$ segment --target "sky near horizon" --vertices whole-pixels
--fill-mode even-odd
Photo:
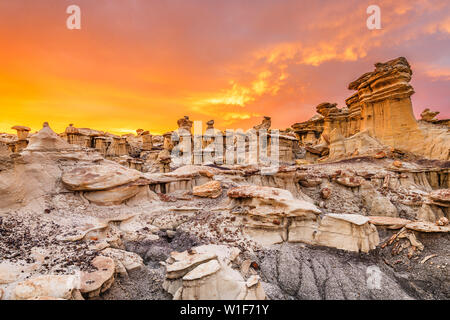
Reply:
[[[129,133],[141,128],[156,134],[176,129],[176,120],[188,114],[191,120],[215,120],[216,128],[248,128],[260,122],[263,115],[272,116],[272,128],[286,128],[297,122],[306,121],[315,114],[315,106],[322,102],[337,102],[339,107],[345,106],[345,99],[353,93],[347,89],[348,84],[364,73],[374,69],[373,64],[402,56],[407,58],[413,69],[412,84],[416,92],[412,97],[414,111],[417,117],[425,107],[442,112],[437,118],[450,118],[450,0],[379,0],[375,1],[353,0],[337,1],[257,0],[0,0],[0,132],[10,132],[13,125],[26,125],[37,131],[46,120],[55,131],[61,132],[70,124],[117,133]],[[73,3],[81,7],[81,30],[68,30],[66,8]],[[369,30],[366,25],[368,6],[373,4],[381,8],[381,30]]]

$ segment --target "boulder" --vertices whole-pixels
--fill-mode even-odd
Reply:
[[[361,185],[360,192],[362,200],[364,204],[369,211],[369,215],[374,216],[378,216],[397,217],[398,213],[397,209],[390,200],[379,192],[368,182],[364,181]]]
[[[341,185],[348,187],[359,187],[363,183],[364,179],[354,176],[343,175],[336,178],[336,182]]]
[[[310,187],[315,187],[321,184],[323,179],[313,174],[303,173],[297,173],[296,176],[296,180],[297,178],[301,186],[309,188]]]
[[[445,217],[441,217],[440,219],[436,221],[436,225],[441,226],[448,226],[449,224],[449,219]]]
[[[209,182],[204,184],[200,186],[197,186],[193,187],[193,195],[200,197],[216,198],[220,196],[222,194],[222,190],[221,183],[218,181],[211,181]]]
[[[113,259],[109,257],[101,256],[97,256],[92,262],[92,266],[97,270],[92,272],[86,271],[82,272],[80,278],[80,292],[88,297],[95,297],[109,289],[114,281],[114,275],[116,267]]]
[[[397,160],[396,160],[392,162],[392,165],[397,168],[401,168],[403,165],[401,161]]]
[[[17,132],[18,139],[19,141],[26,140],[28,136],[28,135],[31,130],[29,127],[23,126],[14,126],[10,129],[16,130]]]
[[[387,155],[385,151],[381,151],[377,153],[374,156],[374,158],[378,159],[382,159],[387,157]]]
[[[322,199],[326,200],[327,199],[331,196],[332,191],[331,188],[327,187],[323,187],[325,188],[322,188],[320,192]]]
[[[426,109],[422,112],[420,116],[421,116],[421,120],[429,122],[433,122],[437,120],[437,119],[434,118],[441,112],[436,111],[436,112],[431,111],[428,107],[427,109]]]

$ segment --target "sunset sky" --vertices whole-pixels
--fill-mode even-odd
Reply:
[[[272,116],[272,127],[283,128],[308,119],[315,114],[315,106],[323,101],[337,102],[340,107],[345,106],[344,100],[354,92],[347,90],[347,84],[372,68],[374,63],[405,56],[413,67],[412,84],[416,92],[412,97],[416,117],[425,108],[441,111],[439,118],[450,118],[450,0],[322,1],[280,0],[0,0],[0,132],[9,132],[12,125],[26,125],[37,131],[46,120],[56,132],[62,132],[70,122],[79,127],[88,127],[120,134],[132,132],[139,128],[162,133],[176,128],[176,120],[187,114],[193,120],[215,120],[217,128],[247,128],[261,121],[263,115]],[[66,9],[71,3],[81,7],[81,30],[66,29]],[[380,6],[382,30],[368,30],[366,8],[374,3]]]

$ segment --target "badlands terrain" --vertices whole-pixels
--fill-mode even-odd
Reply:
[[[353,93],[342,108],[328,101],[317,106],[317,116],[281,131],[271,130],[271,118],[266,117],[248,133],[279,140],[278,166],[262,157],[251,163],[223,161],[223,150],[245,158],[252,148],[251,139],[245,138],[244,153],[240,152],[235,139],[215,128],[212,119],[200,141],[201,151],[192,153],[198,164],[180,164],[171,156],[174,150],[187,154],[181,142],[191,141],[192,122],[187,116],[179,120],[177,131],[155,136],[140,128],[135,135],[118,136],[105,132],[69,125],[64,133],[56,134],[46,122],[38,133],[25,126],[15,126],[18,135],[0,134],[0,299],[195,299],[449,299],[450,215],[450,120],[436,120],[437,113],[427,109],[415,120],[410,97],[415,92],[410,83],[412,72],[407,60],[401,57],[384,63],[377,63],[374,70],[363,75],[347,86]]]

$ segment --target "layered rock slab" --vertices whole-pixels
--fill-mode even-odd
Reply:
[[[232,268],[232,263],[236,258],[239,253],[238,249],[220,245],[204,245],[182,252],[172,252],[170,257],[166,262],[167,278],[163,286],[169,293],[173,295],[174,300],[264,300],[266,297],[258,277],[254,275],[245,280],[244,276],[237,270]]]
[[[257,242],[266,245],[287,241],[288,235],[288,226],[294,219],[309,220],[315,221],[317,217],[321,212],[315,205],[307,201],[295,199],[289,191],[282,189],[250,185],[230,189],[227,194],[231,199],[231,212],[243,217],[244,225],[244,232]]]
[[[82,166],[66,172],[62,176],[62,181],[67,188],[74,191],[94,191],[103,190],[120,186],[133,182],[139,179],[141,175],[138,171],[129,169],[112,162],[106,162],[106,161],[99,165]]]

